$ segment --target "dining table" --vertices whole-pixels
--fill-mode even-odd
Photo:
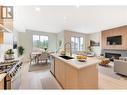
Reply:
[[[36,64],[39,60],[38,58],[42,53],[43,52],[49,53],[48,54],[50,59],[50,54],[55,53],[52,51],[42,51],[38,50],[40,51],[32,51],[30,55],[30,56],[34,57],[34,60]]]

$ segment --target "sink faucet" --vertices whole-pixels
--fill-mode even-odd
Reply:
[[[70,56],[72,56],[72,49],[71,42],[66,42],[64,45],[65,55],[67,51],[67,45],[71,46],[70,47],[69,50],[70,48]]]

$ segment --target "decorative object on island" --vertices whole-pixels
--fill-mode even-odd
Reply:
[[[60,39],[58,42],[58,47],[56,51],[57,52],[59,52],[61,48],[62,44],[62,41]]]
[[[111,61],[107,58],[102,58],[100,63],[98,64],[100,65],[107,66],[110,62]]]
[[[23,55],[24,51],[24,48],[22,46],[18,46],[18,56],[19,56]]]
[[[5,52],[4,58],[7,60],[15,59],[14,58],[14,53],[13,49],[9,49],[6,51]]]
[[[81,62],[85,62],[87,58],[87,56],[83,55],[77,55],[76,58],[77,56],[77,60]]]

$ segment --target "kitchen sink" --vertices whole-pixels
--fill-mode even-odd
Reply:
[[[64,55],[58,57],[61,57],[67,60],[72,59],[73,59],[73,57]]]

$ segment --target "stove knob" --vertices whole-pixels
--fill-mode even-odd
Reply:
[[[18,71],[14,70],[14,74],[15,73]]]
[[[10,74],[9,75],[12,79],[12,74]]]
[[[13,76],[15,76],[15,72],[13,72]]]

